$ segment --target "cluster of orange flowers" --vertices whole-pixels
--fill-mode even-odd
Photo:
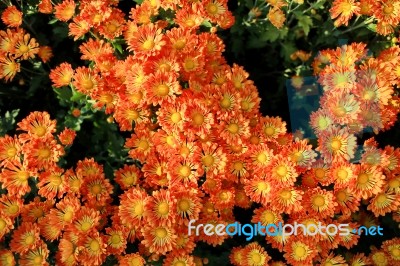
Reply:
[[[116,257],[121,265],[143,265],[147,262],[163,259],[163,265],[205,265],[208,260],[191,255],[199,240],[214,246],[222,244],[229,236],[188,235],[188,222],[195,219],[197,224],[226,224],[237,221],[232,208],[254,208],[252,222],[265,225],[273,223],[332,224],[349,223],[352,228],[377,223],[365,210],[364,205],[378,217],[390,213],[396,221],[400,221],[400,148],[386,147],[382,150],[373,139],[365,141],[363,154],[359,163],[353,162],[357,134],[369,125],[376,131],[387,129],[394,123],[399,110],[399,100],[394,94],[393,86],[400,80],[390,70],[399,64],[400,47],[395,47],[387,50],[376,58],[367,58],[364,44],[354,44],[334,50],[322,51],[313,64],[325,91],[321,101],[321,109],[312,115],[311,124],[318,136],[318,149],[313,149],[306,139],[300,139],[287,132],[286,123],[279,117],[262,116],[259,111],[260,100],[256,88],[242,67],[228,65],[222,55],[224,44],[215,33],[200,31],[204,19],[222,28],[230,27],[234,21],[225,0],[185,1],[146,1],[132,9],[127,20],[115,1],[80,1],[78,6],[74,1],[66,0],[54,7],[50,1],[40,1],[39,10],[69,23],[69,34],[77,40],[87,34],[94,36],[80,44],[81,59],[91,61],[90,67],[73,68],[67,61],[54,69],[49,74],[55,88],[70,86],[91,98],[97,108],[104,109],[118,124],[121,131],[133,131],[125,144],[130,156],[139,162],[116,170],[113,177],[106,177],[101,166],[92,159],[80,160],[74,169],[62,169],[57,164],[66,146],[72,144],[76,133],[68,128],[56,135],[56,123],[46,112],[33,112],[19,124],[20,135],[0,137],[0,182],[7,193],[0,197],[0,239],[12,239],[0,250],[0,265],[48,265],[50,251],[46,243],[57,243],[56,265],[101,265],[110,256]],[[359,235],[351,233],[347,235],[285,236],[266,236],[266,242],[284,254],[285,262],[274,260],[258,242],[234,248],[229,259],[235,265],[328,265],[394,265],[400,262],[400,237],[385,241],[379,249],[373,249],[369,256],[363,253],[351,254],[346,258],[333,252],[340,246],[350,249],[358,244]],[[122,60],[112,41],[122,36],[130,54]],[[158,17],[160,9],[175,9],[174,17],[168,21]],[[38,196],[29,202],[23,197],[30,192]],[[136,252],[126,253],[135,242]],[[11,21],[13,16],[3,15]]]
[[[399,14],[400,10],[400,1],[394,0],[383,0],[379,1],[371,0],[336,0],[332,3],[332,7],[330,10],[332,20],[335,19],[334,24],[337,27],[343,25],[347,26],[350,19],[354,16],[365,16],[369,17],[369,22],[376,22],[376,29],[377,33],[384,35],[388,35],[395,32],[395,28],[400,24],[400,18]]]

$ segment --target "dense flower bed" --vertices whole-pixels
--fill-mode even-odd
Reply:
[[[68,26],[68,36],[78,44],[79,64],[64,57],[47,73],[58,99],[76,122],[89,112],[105,112],[109,123],[115,123],[124,138],[123,150],[129,155],[108,176],[102,165],[92,158],[83,158],[71,167],[66,162],[80,128],[52,116],[45,110],[34,110],[18,122],[15,133],[0,137],[0,240],[0,265],[204,265],[215,265],[213,249],[229,241],[229,235],[188,235],[188,222],[195,219],[195,224],[228,224],[243,220],[234,210],[241,209],[252,212],[251,222],[256,224],[301,223],[307,225],[349,224],[351,229],[377,224],[374,217],[386,216],[395,226],[400,220],[400,149],[394,139],[392,145],[381,147],[374,137],[362,138],[367,130],[372,136],[395,126],[400,108],[399,92],[400,76],[400,46],[393,45],[373,54],[368,51],[368,43],[354,42],[308,54],[300,50],[290,55],[292,60],[308,61],[322,90],[318,110],[312,111],[308,121],[316,137],[315,143],[298,132],[289,132],[285,121],[280,116],[265,116],[260,113],[260,99],[257,88],[244,68],[236,64],[229,65],[223,54],[226,48],[217,31],[233,27],[235,19],[224,0],[184,1],[144,1],[126,12],[117,1],[63,1],[56,4],[43,0],[38,5],[30,4],[32,10],[56,18],[49,24],[62,23]],[[239,246],[228,246],[230,263],[236,265],[395,265],[400,264],[400,238],[387,236],[376,248],[357,250],[361,236],[350,230],[346,235],[333,234],[259,237],[251,242],[241,242]],[[20,72],[38,69],[55,58],[51,45],[40,45],[33,29],[23,19],[31,9],[19,5],[9,5],[0,15],[7,28],[0,31],[0,77],[6,82],[14,82]],[[352,16],[368,15],[367,20],[377,21],[376,34],[387,35],[393,33],[399,21],[400,4],[396,1],[371,1],[335,0],[329,11],[336,27],[347,25]],[[266,18],[277,28],[283,28],[288,5],[303,5],[302,1],[278,1],[266,1]],[[298,97],[304,97],[304,78],[298,73],[290,78]],[[196,248],[202,242],[209,244],[209,253],[200,254]],[[253,17],[260,17],[261,8],[251,10]]]

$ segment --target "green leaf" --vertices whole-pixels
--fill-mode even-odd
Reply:
[[[85,96],[85,95],[81,93],[74,90],[70,99],[72,101],[78,101],[86,97]]]
[[[61,100],[68,101],[70,100],[72,96],[72,92],[70,88],[66,87],[59,88],[55,88],[53,87],[54,92],[57,94],[57,98],[59,98]]]
[[[313,23],[312,19],[308,16],[302,16],[298,18],[298,26],[300,26],[303,30],[306,36],[307,36]]]
[[[51,20],[47,23],[51,25],[54,24],[59,21],[57,18],[55,18]]]
[[[377,25],[375,24],[369,24],[365,27],[368,27],[366,28],[373,32],[376,32]]]
[[[120,44],[116,43],[113,44],[113,45],[116,50],[121,54],[123,54],[122,46]]]
[[[208,27],[206,28],[211,28],[212,26],[211,22],[209,20],[205,20],[200,24],[203,26]]]

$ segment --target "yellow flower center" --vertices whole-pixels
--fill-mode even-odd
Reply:
[[[346,114],[347,113],[345,107],[341,106],[339,106],[337,107],[333,110],[333,112],[337,117],[344,117]]]
[[[277,175],[279,175],[281,177],[287,176],[286,175],[288,171],[287,172],[287,167],[283,165],[281,165],[277,167],[276,170]]]
[[[169,87],[168,86],[164,84],[161,84],[156,87],[157,94],[158,96],[162,96],[163,97],[168,95],[170,91]]]
[[[21,181],[23,182],[27,180],[29,177],[29,173],[25,171],[19,171],[17,174],[17,178]]]
[[[14,215],[18,213],[19,211],[19,206],[17,205],[12,205],[10,206],[9,206],[7,210],[9,214]]]
[[[36,255],[34,259],[33,258],[34,265],[42,265],[43,260],[43,256],[41,255]]]
[[[137,202],[139,203],[136,203],[133,209],[133,213],[137,216],[142,216],[142,215],[144,212],[144,207],[142,203],[141,202]]]
[[[149,144],[147,140],[141,140],[138,145],[138,149],[139,148],[143,150],[147,150],[149,148]]]
[[[126,117],[130,120],[135,120],[139,118],[140,117],[140,113],[136,110],[127,110],[126,113]]]
[[[182,199],[178,202],[178,206],[180,210],[181,211],[185,212],[189,210],[190,206],[190,202],[186,199]]]
[[[357,183],[358,182],[360,184],[365,184],[369,181],[369,177],[368,174],[364,173],[362,173],[358,175]]]
[[[111,243],[113,244],[117,244],[121,243],[121,237],[117,234],[113,234],[115,235],[112,235],[111,239]]]
[[[341,141],[338,139],[334,138],[331,142],[331,147],[333,151],[337,151],[341,149],[342,145]]]
[[[280,196],[282,199],[289,200],[292,196],[292,195],[291,191],[285,190],[284,190],[280,192]]]
[[[70,222],[72,220],[73,216],[73,211],[71,210],[69,210],[65,212],[63,216],[63,220],[66,222]]]
[[[386,202],[387,200],[387,196],[384,194],[380,194],[377,198],[377,200],[376,200],[378,204],[382,204]]]
[[[229,108],[230,106],[231,108],[232,103],[230,99],[227,97],[225,97],[221,100],[220,105],[221,107],[225,109]]]
[[[346,193],[343,191],[341,191],[337,193],[336,196],[337,200],[341,202],[345,202],[346,201],[348,197]]]
[[[323,179],[325,177],[325,173],[326,173],[324,169],[322,168],[317,168],[315,171],[315,175],[317,178],[318,179]]]
[[[187,58],[184,63],[184,68],[186,71],[190,71],[194,69],[196,66],[195,61],[193,59],[189,58]]]
[[[206,8],[207,12],[212,15],[216,15],[218,12],[218,6],[215,4],[211,3],[207,5]]]
[[[267,162],[268,158],[266,154],[264,153],[259,153],[257,156],[257,160],[259,163],[263,163]]]
[[[325,205],[325,198],[322,196],[320,195],[318,195],[314,197],[313,200],[313,204],[318,207],[321,207]]]
[[[244,167],[243,163],[239,161],[238,161],[236,162],[235,162],[233,166],[234,170],[239,171],[241,171]]]
[[[259,265],[257,264],[261,263],[262,259],[261,255],[257,252],[253,252],[251,256],[251,260],[253,265],[256,264],[254,265]]]
[[[294,253],[297,258],[303,258],[306,254],[306,250],[305,248],[301,246],[297,246],[294,250]]]
[[[225,201],[229,199],[229,196],[227,192],[222,192],[219,194],[219,198],[223,201]]]
[[[89,78],[86,79],[82,81],[82,85],[85,90],[91,90],[94,86],[94,82]]]
[[[172,266],[186,266],[187,264],[185,262],[181,261],[177,261],[173,263],[175,264]]]
[[[195,26],[195,21],[192,19],[189,18],[185,20],[185,23],[187,27],[191,27]]]
[[[394,6],[391,4],[387,4],[383,7],[383,11],[385,15],[390,15],[392,14],[394,10]]]
[[[342,180],[346,180],[348,176],[348,172],[347,171],[343,169],[339,169],[337,172],[337,178]]]
[[[160,71],[162,71],[167,72],[171,70],[171,66],[170,65],[166,63],[163,63],[158,66],[158,67]]]
[[[102,95],[101,94],[100,100],[101,102],[109,104],[113,102],[114,98],[112,94],[107,93]]]
[[[376,97],[376,93],[372,90],[368,90],[364,91],[363,95],[363,99],[366,100],[371,100],[375,98]]]
[[[318,120],[318,126],[321,130],[325,130],[329,125],[329,123],[328,119],[327,119],[324,117],[320,117]]]
[[[25,243],[26,245],[30,245],[34,243],[35,239],[34,236],[30,235],[28,235],[25,239]]]
[[[17,153],[17,149],[14,147],[9,147],[6,151],[7,156],[10,158],[14,157]]]
[[[155,235],[159,238],[164,238],[166,237],[168,232],[167,231],[165,228],[157,228],[155,231]]]
[[[54,186],[59,186],[62,182],[62,180],[60,176],[58,175],[51,175],[49,179],[51,184]]]
[[[101,185],[99,184],[94,184],[91,188],[91,192],[96,195],[101,193],[102,189]]]
[[[275,134],[275,128],[270,126],[268,128],[267,126],[264,130],[264,132],[267,136],[271,136]]]
[[[167,202],[161,202],[158,206],[158,213],[162,215],[163,216],[167,215],[169,212],[169,206]]]
[[[23,44],[19,47],[19,51],[23,54],[28,52],[29,50],[29,46],[28,46],[24,44]]]
[[[400,187],[400,180],[398,179],[393,179],[389,181],[389,186],[391,189],[395,189]]]
[[[265,213],[264,211],[264,217],[263,215],[264,221],[264,223],[268,224],[273,223],[274,223],[275,219],[275,215],[271,212],[270,211],[266,211]]]
[[[400,249],[397,247],[395,247],[391,249],[390,252],[394,258],[395,257],[397,260],[400,256]]]
[[[171,121],[176,124],[180,122],[182,119],[181,114],[178,112],[174,112],[171,116]]]
[[[115,24],[111,23],[110,23],[105,27],[107,27],[107,31],[110,33],[114,33],[117,29],[117,26]]]
[[[375,253],[373,257],[374,262],[382,264],[386,262],[386,257],[383,252],[378,252],[380,253]]]
[[[35,127],[33,131],[34,135],[35,134],[39,137],[40,137],[44,136],[46,132],[46,128],[43,126],[37,126],[39,127]]]
[[[186,165],[182,165],[179,170],[180,175],[184,177],[189,177],[189,176],[191,173],[191,169],[190,167]]]
[[[270,188],[269,184],[266,182],[259,182],[257,185],[257,190],[260,191],[268,191]]]
[[[100,243],[96,240],[92,240],[90,243],[90,249],[95,252],[99,251],[100,247]]]
[[[211,155],[207,155],[202,158],[202,163],[207,167],[209,167],[213,165],[214,163],[214,157]]]
[[[125,175],[123,181],[125,184],[126,185],[130,186],[131,185],[135,184],[137,180],[137,176],[132,174],[128,174],[130,175]]]
[[[199,113],[195,113],[192,117],[193,123],[198,126],[202,125],[204,122],[204,117],[203,115]]]
[[[142,48],[142,49],[148,51],[154,48],[155,44],[154,40],[150,39],[147,39],[144,43],[143,41]]]
[[[297,162],[301,162],[304,158],[303,153],[300,151],[297,152],[293,154],[292,153],[292,157],[293,161]]]
[[[186,40],[184,39],[180,39],[178,40],[173,44],[173,48],[176,48],[174,49],[179,50],[183,49],[186,45]]]
[[[82,231],[86,232],[87,231],[92,227],[92,224],[90,222],[86,221],[84,221],[83,223],[82,221],[81,227],[80,225]]]
[[[0,218],[0,232],[2,232],[6,227],[6,223],[4,219]]]
[[[243,111],[248,111],[250,108],[250,103],[248,101],[244,100],[242,101],[241,102],[241,107]]]
[[[227,128],[228,130],[231,134],[235,134],[239,132],[239,127],[236,123],[232,123],[230,124],[229,124]]]

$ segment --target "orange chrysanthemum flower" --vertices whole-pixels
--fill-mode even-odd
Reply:
[[[272,191],[271,198],[272,198],[276,199],[272,202],[271,207],[273,210],[277,211],[279,210],[289,214],[292,213],[297,212],[303,209],[303,207],[300,202],[301,202],[303,193],[302,191],[294,189],[293,187],[278,187]]]
[[[75,12],[76,5],[74,1],[70,0],[63,0],[63,2],[54,6],[55,11],[54,13],[56,18],[62,21],[68,22],[66,21],[68,21],[74,16]]]
[[[26,60],[34,58],[35,56],[39,51],[39,45],[34,38],[31,38],[29,33],[27,33],[18,38],[15,45],[15,58],[19,58],[23,60]]]
[[[13,6],[9,6],[2,12],[1,17],[2,20],[4,24],[5,24],[9,27],[19,27],[22,23],[22,19],[23,13],[16,8],[18,7],[11,5]]]
[[[356,195],[363,198],[363,199],[367,199],[372,196],[376,195],[382,191],[385,177],[380,169],[375,166],[371,167],[370,166],[361,164],[362,165],[355,165],[355,169],[354,174],[357,177],[351,182],[350,187]]]
[[[51,134],[56,131],[56,120],[50,120],[50,115],[46,112],[40,112],[36,111],[31,113],[26,117],[21,122],[17,123],[18,127],[18,130],[22,130],[28,133],[23,133],[18,136],[20,141],[24,143],[24,142],[31,141],[37,139],[45,139],[53,136]]]
[[[6,135],[4,137],[0,137],[0,166],[2,166],[8,163],[12,163],[17,162],[21,154],[21,145],[18,140],[19,139],[15,136],[13,137]]]
[[[0,212],[11,218],[14,218],[19,216],[23,209],[23,202],[21,198],[20,197],[3,194],[0,198]]]
[[[39,234],[39,227],[34,223],[30,223],[27,222],[23,223],[15,230],[13,232],[12,238],[10,242],[10,247],[13,252],[20,253],[24,254],[30,250],[35,248],[39,243],[40,239]]]
[[[31,191],[31,189],[28,183],[29,177],[34,174],[27,169],[26,165],[22,165],[18,160],[13,163],[9,162],[5,164],[0,174],[0,179],[3,188],[7,189],[9,195],[22,196]]]
[[[354,15],[358,15],[360,10],[359,6],[359,2],[355,2],[354,0],[335,0],[332,4],[332,8],[329,10],[331,14],[331,18],[336,20],[334,22],[335,27],[338,27],[342,25],[348,26],[348,22],[353,16]]]
[[[385,251],[388,256],[388,260],[390,265],[396,265],[400,263],[400,238],[396,237],[397,238],[392,238],[391,240],[387,240],[382,243],[382,250]]]
[[[122,266],[134,266],[132,265],[139,266],[144,266],[146,262],[144,258],[138,253],[133,253],[131,254],[127,254],[123,256],[119,257],[119,265]]]
[[[162,255],[167,253],[167,252],[171,251],[176,244],[176,239],[175,230],[171,227],[159,225],[160,226],[146,224],[141,229],[144,239],[140,242],[143,244],[149,249],[149,252]]]
[[[36,247],[30,250],[25,254],[22,255],[19,261],[21,265],[31,266],[44,265],[48,265],[47,260],[50,252],[48,249],[46,244],[42,241],[40,241],[36,246]]]
[[[194,262],[193,256],[191,256],[187,254],[183,254],[179,255],[175,253],[172,252],[167,255],[166,256],[163,262],[163,266],[175,265],[188,266],[196,266],[196,264]]]
[[[295,265],[310,265],[312,264],[312,260],[316,257],[317,253],[317,251],[314,245],[309,241],[305,238],[302,238],[298,237],[293,239],[292,239],[285,245],[284,250],[284,256],[288,263]]]
[[[15,61],[14,59],[10,58],[7,56],[1,56],[0,59],[0,79],[4,79],[7,82],[13,80],[13,79],[18,72],[20,72],[20,63]]]
[[[51,80],[56,88],[60,88],[64,86],[68,86],[71,82],[72,78],[74,75],[74,71],[69,63],[62,63],[62,64],[58,66],[54,69],[52,69],[49,76]]]
[[[148,104],[153,104],[154,106],[158,105],[162,105],[167,102],[173,102],[177,95],[181,94],[181,88],[178,81],[178,76],[174,74],[170,73],[155,73],[149,77],[144,85],[146,89],[146,99]]]
[[[164,38],[162,33],[162,29],[157,27],[155,24],[150,23],[148,24],[139,26],[136,31],[132,33],[132,36],[129,36],[127,40],[128,46],[128,50],[134,51],[137,56],[144,56],[144,57],[157,55],[165,44]]]
[[[100,221],[100,213],[97,211],[91,208],[87,207],[81,207],[75,214],[75,218],[73,224],[68,225],[67,230],[80,235],[85,235],[92,231],[95,231]]]
[[[40,3],[38,5],[38,10],[40,13],[47,14],[51,14],[53,11],[53,7],[51,1],[52,0],[40,0]]]
[[[16,265],[16,261],[14,256],[12,252],[8,250],[1,250],[0,253],[0,265],[10,266],[14,266]]]
[[[333,193],[329,191],[319,188],[315,188],[305,192],[303,196],[303,200],[302,202],[306,211],[312,216],[323,218],[333,217],[335,207],[337,204],[333,199]]]
[[[333,193],[337,204],[336,208],[335,213],[342,212],[343,215],[349,215],[354,212],[358,211],[360,203],[360,198],[356,197],[353,192],[346,187],[342,188],[335,188],[334,192]]]
[[[328,162],[344,160],[351,160],[349,159],[354,158],[356,145],[356,137],[353,135],[348,133],[348,129],[344,128],[335,127],[331,127],[326,131],[321,133],[318,141],[319,147],[317,148],[321,153],[325,161]]]
[[[129,227],[138,228],[143,225],[143,220],[145,217],[145,211],[147,208],[148,203],[150,199],[146,192],[142,190],[136,188],[132,188],[120,196],[120,202],[118,214],[121,220],[124,225]]]
[[[154,191],[152,195],[149,199],[149,201],[146,207],[144,214],[148,223],[154,226],[170,226],[175,223],[176,217],[176,212],[174,212],[176,205],[176,200],[171,194],[169,190],[160,190],[158,191]]]
[[[7,216],[4,212],[0,210],[0,240],[4,241],[3,240],[4,235],[8,233],[13,229],[14,229],[13,220],[13,219]],[[2,262],[1,259],[1,255],[0,258],[0,262]]]
[[[268,263],[271,258],[268,254],[263,247],[262,247],[256,242],[254,242],[249,244],[244,247],[241,253],[241,255],[243,259],[243,264],[240,265],[253,266],[259,266],[268,265]]]
[[[106,256],[106,250],[107,244],[104,236],[99,234],[99,232],[92,232],[87,235],[83,235],[79,240],[78,244],[80,251],[77,256],[77,261],[83,266],[98,266],[103,264],[105,260]]]
[[[395,211],[399,208],[400,204],[400,195],[396,194],[392,192],[383,192],[376,194],[371,200],[369,205],[367,209],[372,211],[375,215],[376,217],[381,216],[379,215],[384,216],[387,212]]]
[[[284,12],[279,8],[275,8],[277,7],[269,9],[267,16],[268,20],[277,28],[279,29],[282,28],[286,19]]]
[[[39,177],[39,181],[37,185],[39,189],[38,194],[48,199],[54,199],[55,197],[60,198],[64,195],[63,194],[67,192],[68,188],[67,183],[63,174],[63,169],[57,167],[53,168],[53,169],[42,172]]]

